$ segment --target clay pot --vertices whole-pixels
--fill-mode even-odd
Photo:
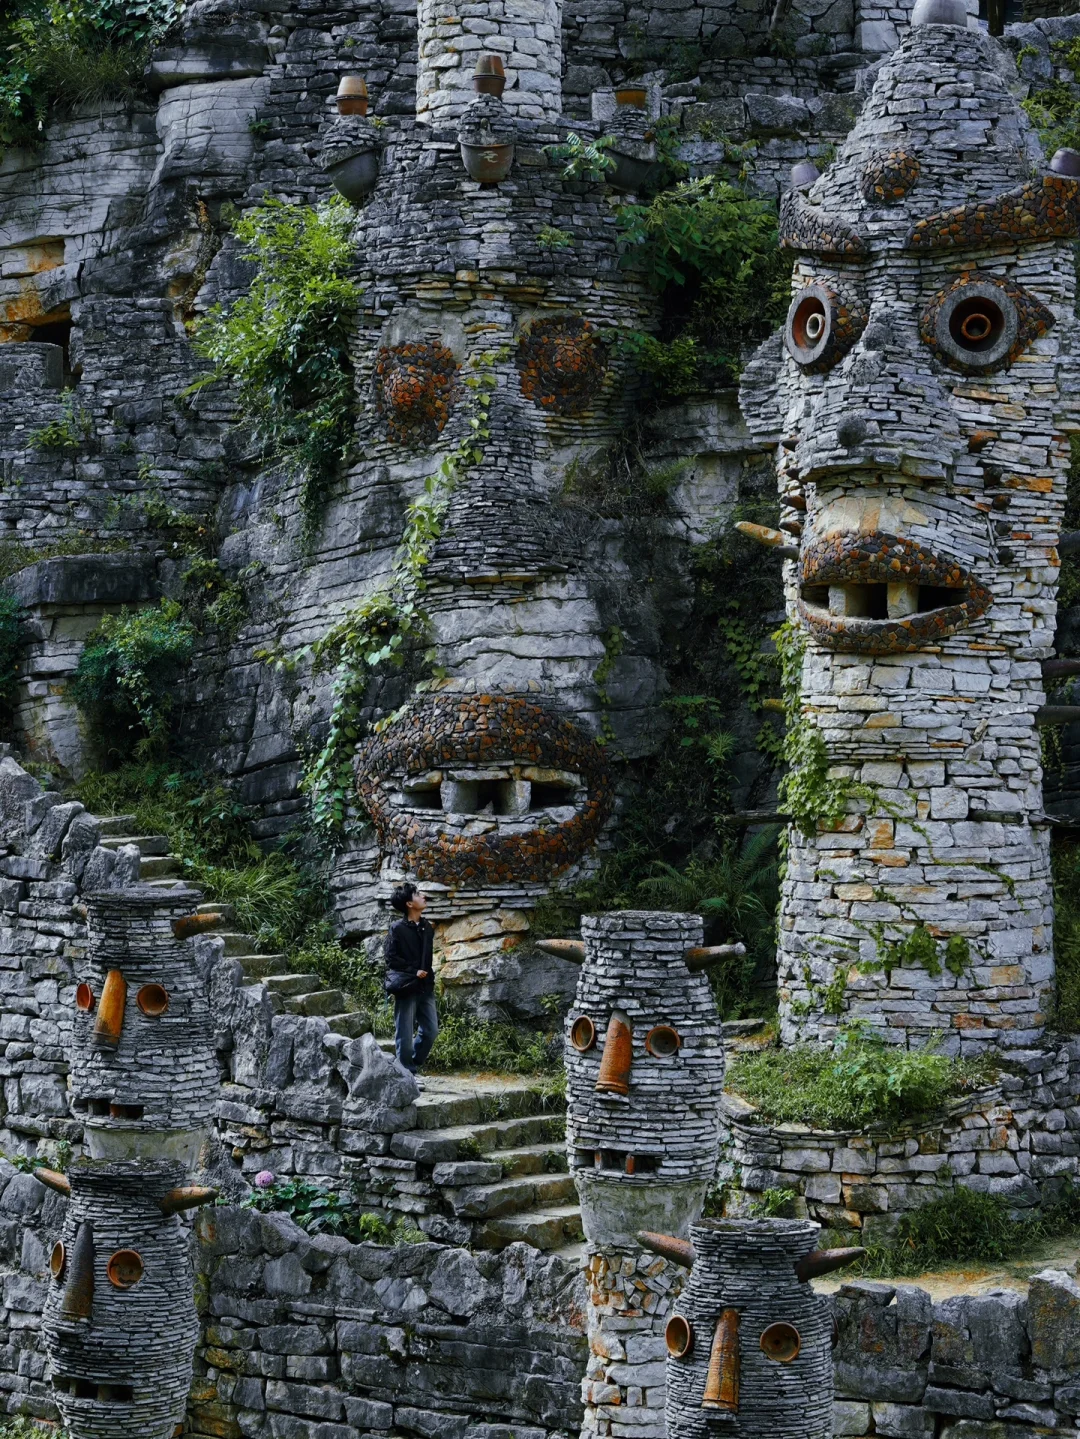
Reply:
[[[114,1049],[118,1048],[123,1027],[127,988],[123,975],[119,970],[110,970],[107,975],[99,1004],[94,1032],[95,1043],[102,1048]]]
[[[497,183],[505,179],[509,173],[514,159],[514,144],[495,144],[483,146],[468,144],[463,140],[460,145],[463,163],[470,178],[481,183]]]
[[[368,110],[368,90],[365,79],[358,75],[345,75],[340,80],[337,92],[337,110],[340,115],[366,115]]]
[[[659,171],[659,167],[655,161],[639,159],[611,148],[607,153],[615,162],[615,168],[607,172],[604,178],[609,186],[622,192],[637,192],[649,188]]]
[[[627,84],[615,88],[615,99],[617,105],[641,109],[645,109],[647,102],[647,91],[644,86]]]
[[[505,68],[502,58],[496,54],[485,53],[478,57],[473,77],[473,86],[476,93],[493,95],[497,98],[501,98],[506,84]]]
[[[624,1011],[614,1010],[610,1018],[598,1077],[595,1086],[598,1091],[627,1095],[629,1091],[632,1063],[633,1042],[631,1025]]]
[[[326,169],[326,173],[337,191],[350,202],[355,204],[366,198],[375,188],[378,181],[380,168],[379,153],[375,150],[360,153]]]

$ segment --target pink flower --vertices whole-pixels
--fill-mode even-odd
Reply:
[[[254,1186],[258,1189],[267,1189],[273,1186],[276,1182],[274,1172],[267,1170],[262,1170],[254,1177]]]

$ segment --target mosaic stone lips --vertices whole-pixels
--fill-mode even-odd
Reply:
[[[799,616],[814,637],[826,648],[839,652],[879,654],[911,652],[933,645],[977,619],[988,609],[993,596],[954,560],[946,559],[913,542],[882,531],[865,533],[845,532],[808,543],[802,551]]]
[[[487,887],[508,883],[544,883],[581,857],[600,832],[613,804],[613,790],[603,750],[591,737],[562,716],[520,696],[448,694],[418,701],[359,749],[357,767],[358,787],[382,846],[413,873],[450,886]],[[536,767],[536,771],[572,773],[580,778],[584,793],[568,819],[537,816],[535,823],[500,824],[480,833],[452,829],[446,816],[434,810],[430,816],[394,804],[403,778],[468,766],[490,766],[498,764]]]

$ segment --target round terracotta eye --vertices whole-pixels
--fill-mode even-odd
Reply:
[[[575,1020],[570,1031],[570,1042],[578,1052],[584,1053],[593,1048],[596,1042],[596,1030],[594,1022],[587,1016],[582,1015]]]
[[[115,1252],[108,1261],[107,1274],[110,1281],[116,1288],[127,1289],[137,1284],[143,1276],[144,1265],[140,1255],[134,1250],[121,1249]]]
[[[784,1322],[778,1322],[767,1327],[762,1333],[760,1339],[760,1348],[769,1359],[782,1363],[790,1363],[797,1357],[801,1347],[801,1338],[797,1329],[791,1324]]]
[[[165,988],[158,984],[149,984],[142,987],[137,993],[137,1003],[141,1011],[149,1017],[157,1017],[165,1013],[169,1006],[169,997]]]
[[[62,1241],[57,1241],[51,1252],[49,1262],[50,1272],[56,1281],[62,1280],[66,1269],[66,1262],[67,1258],[66,1247]]]
[[[791,348],[804,353],[809,360],[826,333],[828,326],[828,317],[822,297],[815,292],[806,296],[797,304],[789,321],[789,331],[791,339]],[[802,358],[802,353],[795,357]]]
[[[82,1012],[89,1012],[93,1010],[95,1003],[94,992],[88,984],[84,982],[78,985],[76,992],[76,1008]]]
[[[669,1319],[665,1331],[665,1343],[669,1354],[676,1358],[685,1358],[693,1351],[694,1338],[693,1327],[683,1315],[675,1314]]]
[[[1004,331],[1006,322],[1001,307],[987,296],[976,296],[963,301],[956,305],[949,317],[949,332],[954,342],[959,348],[979,354],[993,349]]]
[[[680,1047],[681,1041],[679,1034],[673,1027],[666,1025],[654,1026],[648,1033],[645,1042],[647,1052],[656,1057],[671,1057],[675,1055]]]

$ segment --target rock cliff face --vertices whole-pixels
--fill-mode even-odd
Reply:
[[[483,398],[483,455],[463,466],[424,578],[438,696],[417,701],[431,752],[404,754],[394,726],[380,738],[380,765],[359,775],[367,807],[379,772],[376,829],[339,857],[333,882],[339,927],[356,939],[380,929],[387,884],[410,866],[427,869],[446,950],[445,976],[481,1004],[533,1002],[511,952],[538,897],[588,868],[613,832],[612,797],[632,791],[636,766],[664,745],[669,654],[693,603],[692,550],[767,486],[767,468],[727,396],[702,396],[659,414],[642,440],[646,465],[682,464],[665,504],[647,514],[575,503],[575,479],[626,436],[638,416],[619,335],[657,330],[657,299],[621,254],[615,210],[652,161],[656,124],[673,136],[692,175],[723,168],[731,140],[755,141],[753,184],[772,195],[793,161],[821,151],[851,124],[855,70],[894,43],[883,11],[795,3],[772,41],[767,13],[736,5],[671,9],[484,6],[465,19],[428,7],[279,7],[198,0],[149,65],[150,99],[53,122],[35,152],[9,150],[0,161],[0,528],[10,542],[115,556],[50,560],[18,579],[34,633],[17,711],[20,737],[38,759],[77,772],[98,757],[64,692],[85,635],[103,614],[178,590],[172,521],[203,524],[225,573],[242,583],[247,614],[237,631],[204,636],[183,697],[181,744],[237,783],[258,838],[274,840],[300,815],[301,755],[322,743],[331,699],[328,675],[311,673],[305,649],[390,576],[410,502],[470,433]],[[297,475],[264,462],[241,429],[227,385],[184,393],[206,366],[192,350],[191,327],[215,304],[231,305],[252,280],[231,229],[233,216],[269,195],[311,205],[333,194],[331,174],[365,174],[351,232],[362,301],[349,352],[356,398],[352,460],[311,515]],[[526,701],[545,724],[561,726],[574,755],[458,752],[454,719],[489,694],[502,711]],[[570,133],[618,138],[619,188],[565,178],[548,148]],[[750,743],[756,721],[746,712],[735,802],[767,803],[769,776]],[[382,718],[411,696],[425,669],[415,666],[369,685],[365,717]],[[460,146],[513,145],[513,167],[499,184],[470,179]],[[371,114],[335,116],[332,95],[343,73],[365,74]],[[473,92],[470,72],[481,51],[501,57],[508,82],[502,98]],[[645,111],[615,104],[613,85],[644,72]],[[430,863],[448,849],[502,857],[493,864]],[[573,976],[553,961],[543,987],[569,992]],[[684,50],[703,73],[686,83],[671,69]],[[65,437],[50,449],[39,437],[51,425]],[[554,231],[572,236],[570,248],[549,248]]]

